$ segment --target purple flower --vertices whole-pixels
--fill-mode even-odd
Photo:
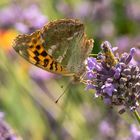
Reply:
[[[139,103],[138,103],[140,95],[140,68],[132,63],[131,62],[133,58],[136,51],[136,49],[135,48],[131,48],[130,53],[123,53],[120,57],[115,55],[113,49],[111,45],[108,41],[104,41],[101,46],[102,52],[99,53],[97,57],[98,61],[97,59],[91,57],[86,60],[86,65],[87,69],[85,78],[87,81],[87,89],[94,89],[96,92],[95,96],[101,96],[105,103],[113,106],[114,105],[121,105],[126,109],[134,110],[135,109],[139,106]]]
[[[88,84],[85,90],[94,89],[95,89],[95,86],[92,84]]]
[[[113,93],[115,89],[113,84],[111,83],[107,83],[101,87],[103,92],[104,93],[109,94],[107,95],[112,96]]]
[[[96,74],[92,71],[88,71],[86,74],[86,77],[88,77],[88,79],[96,78]]]
[[[48,80],[52,78],[55,78],[56,76],[56,75],[41,69],[34,67],[32,67],[29,72],[30,76],[37,81],[40,81],[38,82]]]
[[[135,20],[140,21],[140,6],[139,1],[134,1],[136,2],[132,2],[128,3],[126,9],[127,15],[131,20]],[[130,13],[130,11],[131,11],[131,12]]]
[[[130,138],[129,136],[128,140],[140,140],[140,130],[135,126],[137,125],[132,124],[134,125],[131,125],[130,129],[131,133]]]
[[[23,10],[23,19],[28,23],[26,24],[30,24],[28,25],[34,28],[39,28],[43,26],[48,20],[47,21],[47,17],[42,14],[37,6],[38,5],[32,5],[26,9]]]
[[[91,57],[92,58],[87,58],[86,62],[87,68],[88,70],[92,70],[97,69],[100,71],[101,69],[100,65],[98,64],[95,58]]]
[[[22,33],[28,33],[29,31],[29,30],[28,26],[21,22],[17,22],[19,23],[15,23],[14,27],[19,31]]]
[[[83,2],[79,4],[75,7],[74,15],[75,17],[79,17],[84,18],[92,14],[91,11],[92,13],[92,7],[93,9],[92,5],[93,6],[92,2],[86,1],[84,2]]]
[[[131,46],[134,46],[136,49],[135,53],[135,57],[132,58],[131,63],[135,64],[140,66],[140,44],[139,39],[140,41],[140,36],[137,36],[133,38],[131,37],[132,38],[125,36],[121,36],[123,37],[119,37],[116,42],[117,46],[119,46],[118,51],[119,54],[122,54],[124,52],[128,52],[131,48]]]
[[[0,11],[0,27],[6,27],[10,28],[14,27],[19,31],[23,33],[28,33],[32,32],[37,29],[41,28],[45,23],[47,23],[48,20],[46,16],[42,14],[37,6],[37,5],[34,4],[29,6],[30,7],[24,8],[17,4],[14,4],[10,6],[5,8]]]
[[[116,67],[116,71],[115,72],[114,77],[116,80],[120,78],[121,72],[122,71],[121,66],[120,67]]]
[[[11,26],[12,27],[17,19],[20,18],[19,13],[21,13],[20,9],[14,5],[10,5],[12,6],[4,8],[0,11],[0,27],[7,27]]]
[[[105,120],[101,122],[99,128],[100,131],[103,136],[108,137],[112,137],[114,134],[115,133],[113,128],[109,122]]]
[[[15,132],[14,134],[14,132],[10,126],[6,121],[5,122],[2,114],[4,114],[0,112],[1,114],[0,115],[2,115],[2,118],[0,118],[0,140],[21,140],[21,137],[17,136]]]
[[[69,4],[63,1],[59,1],[56,6],[57,9],[62,15],[63,13],[64,17],[74,17],[72,16],[73,14],[73,8],[72,10],[73,7]]]

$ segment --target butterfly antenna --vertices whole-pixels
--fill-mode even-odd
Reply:
[[[66,92],[68,89],[70,85],[70,83],[69,83],[63,92],[57,99],[57,100],[55,101],[56,105],[61,98]]]

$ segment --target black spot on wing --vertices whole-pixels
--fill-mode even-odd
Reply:
[[[44,58],[45,57],[48,55],[46,51],[42,51],[41,54]]]
[[[36,49],[33,53],[37,56],[39,56],[39,53]]]
[[[33,58],[36,60],[36,64],[41,60],[36,56]]]
[[[55,66],[55,70],[57,71],[58,70],[57,67],[57,62],[54,62]]]
[[[49,62],[49,60],[48,59],[44,59],[44,67],[48,67],[47,66]]]
[[[37,50],[41,49],[41,47],[42,46],[38,45],[36,47]]]
[[[30,44],[29,48],[33,48],[35,46],[31,45]]]
[[[52,63],[50,65],[50,70],[53,70],[53,66],[54,62],[53,60]]]

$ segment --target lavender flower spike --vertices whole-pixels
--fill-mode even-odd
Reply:
[[[90,87],[96,91],[96,96],[101,97],[104,101],[106,103],[112,106],[123,106],[123,110],[124,110],[128,109],[132,111],[136,109],[139,105],[140,93],[140,68],[136,65],[134,65],[131,61],[136,51],[135,48],[131,48],[130,53],[125,53],[120,56],[116,55],[115,54],[111,45],[108,41],[106,41],[102,43],[101,48],[101,52],[98,53],[97,59],[91,57],[87,59],[86,68],[87,66],[87,72],[86,70],[87,75],[85,76],[85,80],[87,80],[87,89],[90,89]],[[92,75],[90,74],[88,73],[92,73]]]

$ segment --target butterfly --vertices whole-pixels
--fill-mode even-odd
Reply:
[[[75,76],[80,77],[82,73],[83,73],[85,69],[85,65],[84,62],[91,52],[93,47],[93,39],[87,39],[83,23],[76,19],[61,19],[50,22],[40,29],[30,34],[26,34],[18,35],[14,41],[13,46],[13,47],[18,54],[19,54],[28,61],[33,64],[45,70],[53,73],[60,74],[66,76]]]

